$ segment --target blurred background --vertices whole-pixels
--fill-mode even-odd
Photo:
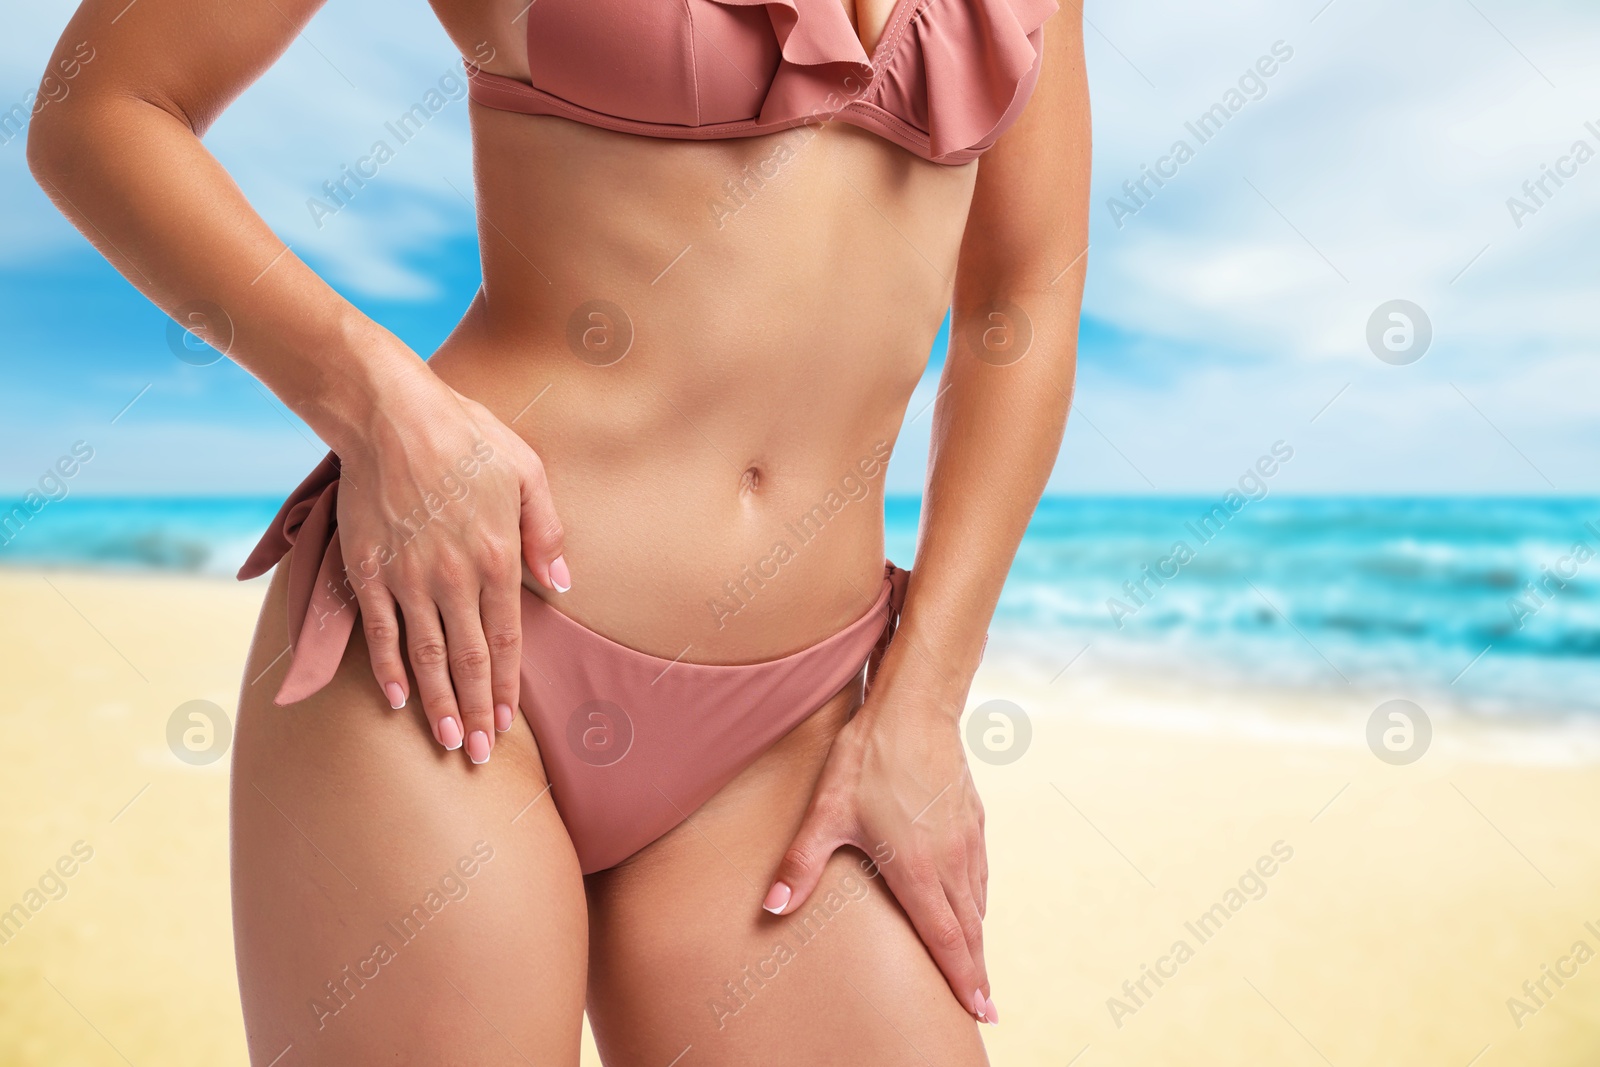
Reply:
[[[1591,826],[1600,791],[1600,370],[1593,314],[1600,212],[1600,12],[1590,5],[1489,0],[1304,0],[1206,5],[1090,2],[1083,9],[1095,124],[1091,241],[1075,405],[1061,457],[1005,592],[966,724],[995,854],[990,962],[1007,1023],[985,1035],[996,1063],[1286,1063],[1593,1064],[1599,1060],[1600,850]],[[306,426],[239,368],[178,331],[57,215],[26,172],[26,127],[43,65],[73,6],[50,0],[10,11],[0,50],[0,649],[15,686],[0,713],[10,743],[0,784],[0,1063],[245,1063],[228,930],[225,756],[240,667],[264,586],[230,579],[281,500],[324,452]],[[444,339],[478,286],[466,104],[456,55],[424,4],[349,0],[329,6],[275,67],[217,122],[206,142],[293,251],[420,353]],[[942,332],[887,477],[890,556],[910,561],[936,381],[948,338]],[[323,190],[432,89],[444,99],[425,128],[336,212]],[[1186,924],[1220,901],[1230,918],[1202,942]],[[1291,851],[1258,895],[1240,874]]]

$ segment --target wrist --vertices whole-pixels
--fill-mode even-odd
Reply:
[[[976,669],[976,659],[968,666],[942,648],[922,641],[902,624],[892,639],[872,683],[873,704],[909,711],[929,724],[959,723]]]
[[[356,312],[339,325],[331,354],[319,364],[302,407],[297,408],[310,426],[343,460],[370,449],[373,442],[383,436],[383,429],[405,419],[413,397],[420,399],[440,384],[420,358],[384,328]]]

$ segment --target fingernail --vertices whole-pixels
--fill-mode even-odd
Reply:
[[[454,751],[462,746],[462,737],[459,724],[453,716],[446,716],[439,721],[437,729],[439,742],[448,750]]]
[[[991,997],[985,999],[985,1016],[990,1025],[998,1025],[999,1020],[997,1009]]]
[[[780,881],[775,883],[769,891],[763,904],[764,910],[774,914],[781,914],[783,910],[788,904],[792,895],[792,888]]]
[[[496,732],[504,732],[510,729],[513,719],[513,711],[508,704],[502,703],[495,705],[494,712]]]
[[[466,742],[466,750],[469,757],[474,764],[482,764],[488,761],[490,753],[490,740],[488,734],[481,730],[476,730],[470,733]]]
[[[399,683],[391,681],[384,684],[383,689],[393,709],[398,710],[405,706],[406,698],[403,690]]]
[[[559,556],[550,564],[550,577],[555,589],[561,592],[569,591],[571,587],[571,581],[569,569],[564,560],[564,556]]]
[[[970,999],[970,1009],[977,1018],[981,1021],[987,1021],[986,1014],[986,999],[980,990],[975,990]]]

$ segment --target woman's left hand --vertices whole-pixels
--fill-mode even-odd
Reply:
[[[964,1008],[982,1022],[998,1023],[983,957],[982,921],[986,911],[987,861],[983,834],[984,813],[969,772],[956,717],[894,696],[878,684],[867,701],[837,735],[800,828],[784,857],[763,906],[775,915],[796,912],[814,890],[830,857],[842,845],[856,846],[873,859]]]

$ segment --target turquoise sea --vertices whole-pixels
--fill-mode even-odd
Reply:
[[[1274,498],[1246,502],[1236,513],[1209,499],[1049,497],[1041,503],[1016,561],[991,632],[991,649],[1024,656],[1052,675],[1075,662],[1293,686],[1382,688],[1398,696],[1445,694],[1462,707],[1490,714],[1600,714],[1600,557],[1600,499]],[[48,564],[232,574],[278,507],[279,497],[121,498],[75,496],[50,505],[0,540],[0,565]],[[911,563],[920,500],[896,496],[886,506],[889,557]]]

